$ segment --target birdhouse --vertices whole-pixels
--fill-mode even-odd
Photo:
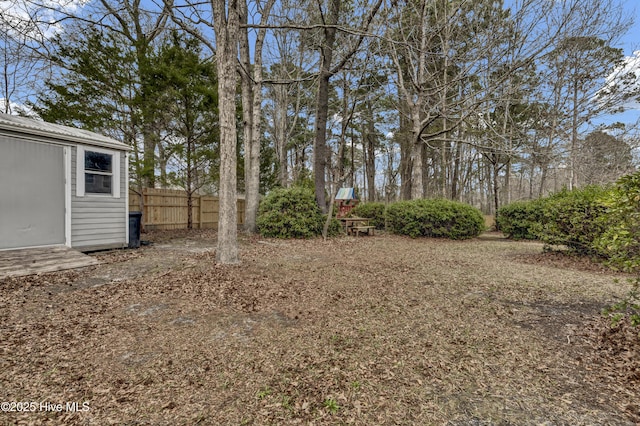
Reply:
[[[358,200],[355,194],[354,188],[340,188],[335,199],[336,203],[338,207],[337,218],[340,218],[348,216],[352,209],[358,204]]]

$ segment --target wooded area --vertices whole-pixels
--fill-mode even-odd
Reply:
[[[243,193],[247,204],[243,220],[249,232],[255,231],[259,197],[274,187],[301,183],[314,184],[317,203],[326,212],[332,194],[342,185],[356,187],[362,200],[377,201],[439,197],[466,202],[490,214],[513,200],[534,198],[562,189],[612,181],[636,168],[637,123],[618,122],[615,115],[638,100],[638,78],[619,42],[632,23],[620,0],[418,0],[400,1],[288,0],[191,2],[187,0],[152,2],[98,0],[66,3],[11,0],[1,17],[4,112],[34,114],[46,120],[104,133],[131,145],[131,186],[139,192],[146,187],[182,187],[189,200],[196,193],[218,194],[221,205],[219,244],[227,248],[229,263],[236,262],[236,194]]]

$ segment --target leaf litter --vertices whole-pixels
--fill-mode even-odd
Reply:
[[[137,250],[96,253],[102,264],[78,270],[8,279],[0,283],[0,401],[87,402],[88,411],[45,411],[0,413],[0,424],[136,424],[140,425],[245,424],[374,424],[477,425],[592,424],[631,425],[640,422],[640,369],[638,332],[623,322],[614,329],[599,311],[627,293],[625,285],[613,282],[618,275],[576,263],[559,262],[556,255],[545,260],[541,245],[490,238],[461,241],[407,238],[383,234],[370,237],[280,241],[242,236],[240,266],[216,265],[214,231],[175,231],[144,234],[153,244]]]

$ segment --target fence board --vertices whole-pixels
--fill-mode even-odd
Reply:
[[[184,191],[178,190],[151,188],[144,188],[142,197],[137,192],[130,190],[129,195],[129,211],[142,211],[142,221],[145,229],[158,229],[162,230],[175,229],[186,229],[188,222],[188,197]],[[217,229],[219,208],[219,201],[218,197],[194,194],[192,198],[192,221],[194,229],[202,228]],[[239,197],[237,201],[238,215],[238,225],[244,224],[245,201]],[[142,198],[142,208],[139,204]]]

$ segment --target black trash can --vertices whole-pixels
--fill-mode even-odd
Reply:
[[[142,217],[142,212],[129,212],[129,241],[128,248],[139,248],[140,246],[141,221]]]

